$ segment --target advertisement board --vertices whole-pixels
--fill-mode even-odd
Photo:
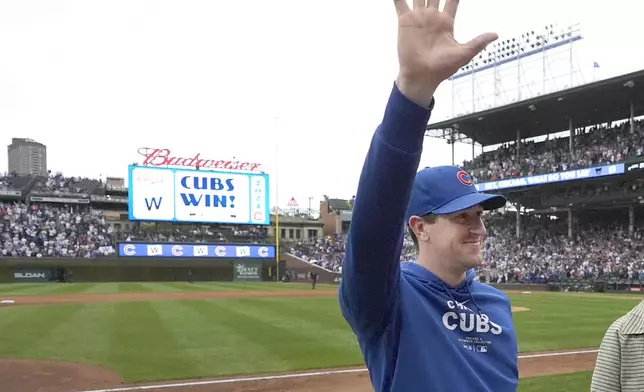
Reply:
[[[481,192],[511,188],[532,186],[553,183],[584,179],[601,177],[620,174],[624,174],[624,163],[594,167],[563,172],[556,172],[539,175],[506,179],[475,184],[475,187]]]
[[[191,154],[184,156],[177,155],[171,150],[167,148],[162,148],[140,147],[137,152],[144,158],[142,165],[147,166],[170,166],[191,167],[205,169],[242,171],[259,172],[263,170],[261,163],[232,159],[234,160],[202,157],[201,153]]]
[[[629,173],[644,170],[644,159],[639,159],[627,162],[625,166],[626,166],[626,172]]]
[[[14,276],[14,281],[17,283],[41,283],[50,282],[51,274],[49,270],[45,269],[15,269],[13,274]]]
[[[234,281],[256,281],[261,280],[261,275],[262,271],[261,267],[261,263],[254,262],[238,261],[234,261]]]
[[[275,246],[271,245],[225,245],[181,244],[174,243],[166,244],[135,243],[119,243],[118,253],[119,257],[146,257],[169,258],[258,258],[267,259],[275,258]]]
[[[269,190],[269,180],[267,174],[227,172],[153,167],[129,166],[128,175],[128,207],[129,219],[133,221],[160,221],[265,225],[270,225]]]

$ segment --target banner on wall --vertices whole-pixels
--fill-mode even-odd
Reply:
[[[520,177],[481,183],[475,184],[476,189],[481,192],[491,191],[511,188],[524,187],[547,184],[569,181],[617,175],[625,173],[625,163],[617,163],[619,164],[608,165],[561,172],[556,172],[525,177]]]
[[[50,282],[51,272],[45,269],[15,269],[14,272],[14,281],[17,283],[41,283]]]
[[[262,266],[261,262],[235,261],[234,264],[234,281],[260,281],[262,272]]]

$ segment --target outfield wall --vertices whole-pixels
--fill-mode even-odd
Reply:
[[[173,258],[140,259],[128,258],[106,257],[93,259],[37,258],[0,258],[0,282],[9,283],[13,282],[22,283],[67,281],[72,282],[142,282],[153,281],[162,282],[237,281],[276,281],[276,260],[246,258],[242,259],[237,258],[233,259],[219,258],[215,259]]]
[[[502,290],[527,291],[545,291],[568,292],[594,292],[607,293],[624,294],[628,293],[635,294],[639,294],[644,293],[644,281],[634,280],[604,279],[573,279],[561,281],[553,282],[547,284],[522,284],[518,283],[506,284],[492,284],[492,286]]]
[[[644,293],[644,282],[637,279],[621,279],[606,278],[602,279],[575,279],[556,282],[549,284],[550,290],[554,291],[591,292],[612,293],[623,294],[627,293],[634,294],[639,294]]]
[[[547,284],[529,284],[511,283],[506,284],[490,284],[494,287],[500,290],[504,290],[505,291],[509,290],[514,291],[549,291],[550,289]]]

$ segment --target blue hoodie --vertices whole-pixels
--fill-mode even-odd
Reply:
[[[400,262],[405,226],[405,214],[421,154],[425,128],[432,108],[424,108],[408,100],[394,85],[382,122],[374,134],[362,171],[355,200],[339,292],[339,302],[344,317],[356,335],[376,392],[515,392],[518,384],[517,347],[509,299],[500,290],[474,280],[474,270],[467,271],[465,281],[455,287],[451,287],[425,268],[415,263]]]

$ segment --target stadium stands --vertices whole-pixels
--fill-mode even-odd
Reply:
[[[3,175],[0,175],[0,191],[20,191],[25,188],[31,183],[36,180],[32,178],[27,176],[19,176],[7,174]]]
[[[5,175],[0,177],[0,257],[21,257],[40,258],[44,257],[93,258],[114,255],[118,241],[174,242],[193,243],[261,243],[267,241],[268,232],[265,227],[152,224],[132,224],[124,228],[120,223],[120,213],[126,210],[127,199],[117,200],[111,205],[102,201],[90,202],[89,195],[106,197],[106,189],[112,192],[100,180],[87,178],[67,177],[60,174],[54,174],[47,178]]]
[[[616,124],[606,120],[606,116],[596,118],[602,125],[577,128],[571,144],[569,137],[548,136],[541,140],[510,141],[512,131],[488,132],[497,122],[487,126],[481,136],[500,143],[504,132],[509,135],[498,149],[484,152],[463,165],[478,183],[587,168],[607,164],[623,163],[621,171],[583,179],[499,189],[510,201],[508,209],[486,216],[488,232],[478,279],[497,283],[540,283],[579,278],[614,278],[644,281],[644,176],[644,122],[636,119]],[[205,243],[271,243],[275,241],[267,227],[129,222],[127,218],[127,189],[95,179],[71,177],[53,173],[49,178],[8,175],[0,176],[0,257],[50,257],[95,258],[114,255],[117,241]],[[341,272],[352,202],[325,197],[329,223],[341,228],[324,231],[337,234],[315,237],[303,228],[305,235],[281,234],[282,250],[299,259],[333,272]],[[406,236],[400,261],[413,261],[415,256],[412,240]],[[470,120],[469,131],[474,133],[481,117]],[[549,114],[537,111],[544,127]],[[342,226],[330,218],[342,216]],[[594,106],[588,113],[599,117]],[[631,107],[631,112],[641,110],[640,106]],[[533,136],[546,135],[534,130]]]
[[[484,261],[481,271],[481,278],[490,282],[503,283],[510,282],[533,283],[543,283],[574,278],[611,278],[644,280],[644,263],[640,257],[644,248],[643,226],[637,227],[634,235],[629,237],[627,227],[617,219],[611,219],[609,212],[588,216],[575,227],[573,239],[568,236],[568,225],[565,219],[552,219],[553,215],[537,217],[529,215],[524,216],[524,232],[522,238],[515,238],[513,218],[507,215],[492,215],[488,222],[489,232],[484,251]]]
[[[641,257],[644,246],[644,208],[644,177],[644,123],[636,117],[644,114],[641,100],[644,93],[640,82],[644,72],[633,74],[533,99],[529,103],[518,103],[479,114],[475,113],[429,125],[427,135],[471,143],[472,139],[498,148],[483,153],[462,165],[478,183],[491,182],[492,191],[504,194],[510,201],[506,210],[486,217],[488,234],[483,252],[483,262],[478,275],[481,280],[497,283],[539,283],[590,278],[644,281],[644,261]],[[328,237],[324,239],[301,241],[292,246],[292,252],[299,257],[331,270],[340,271],[344,247],[343,238]],[[538,184],[518,181],[507,185],[496,181],[545,174]],[[410,241],[406,239],[402,259],[414,259]],[[572,144],[568,133],[563,137],[556,136],[572,128],[572,124],[578,124],[573,130]],[[529,139],[516,141],[517,135],[529,135]],[[611,96],[610,101],[599,97]]]
[[[341,272],[342,261],[344,256],[346,241],[346,234],[338,234],[334,235],[330,235],[320,238],[312,238],[287,244],[286,246],[290,253],[299,258],[333,272]],[[403,250],[401,256],[401,261],[410,261],[414,259],[415,255],[414,245],[410,237],[406,236],[404,240]]]
[[[499,283],[512,282],[539,283],[578,277],[600,277],[604,276],[644,280],[644,260],[640,259],[644,251],[643,227],[637,224],[632,235],[628,235],[627,219],[609,219],[616,215],[609,213],[576,222],[573,239],[568,236],[568,225],[565,216],[555,219],[553,214],[522,215],[522,235],[518,239],[515,234],[514,214],[491,214],[487,219],[488,235],[484,251],[484,262],[480,272],[480,279]],[[186,230],[174,225],[155,225],[134,230],[116,230],[107,223],[102,211],[91,207],[65,204],[0,201],[0,257],[58,257],[89,258],[113,255],[117,241],[216,243],[221,242],[261,242],[266,240],[267,230],[263,227],[196,227]],[[551,139],[540,143],[525,143],[520,146],[522,153],[519,165],[512,165],[517,160],[514,146],[510,145],[485,153],[466,165],[478,176],[479,181],[557,171],[607,162],[619,162],[627,158],[643,155],[644,133],[639,122],[635,133],[630,133],[628,127],[621,126],[609,129],[596,127],[577,139],[575,159],[569,160],[568,138]],[[57,174],[47,179],[10,176],[0,177],[0,189],[25,190],[33,182],[32,194],[64,196],[71,195],[105,194],[105,188],[98,180],[67,177]],[[284,243],[284,248],[293,255],[330,271],[340,272],[345,249],[345,233]],[[414,260],[413,242],[406,236],[401,260]]]
[[[487,221],[488,235],[485,247],[481,279],[493,282],[515,282],[538,283],[573,277],[598,276],[644,279],[644,263],[640,256],[644,250],[644,241],[642,227],[636,227],[633,236],[627,235],[626,221],[609,223],[605,215],[599,220],[585,222],[575,227],[575,237],[568,238],[567,218],[553,219],[552,215],[523,215],[521,238],[515,236],[514,214],[491,215]],[[0,256],[15,257],[59,257],[89,258],[113,255],[116,241],[184,242],[204,243],[233,242],[261,242],[266,240],[267,230],[262,227],[194,227],[188,230],[172,225],[139,226],[137,230],[116,230],[107,223],[102,211],[86,206],[72,206],[65,204],[11,202],[0,200]],[[523,143],[520,147],[522,159],[517,160],[514,145],[507,145],[494,151],[484,153],[466,165],[480,181],[550,172],[608,162],[617,162],[643,155],[644,135],[641,123],[637,123],[636,133],[631,133],[625,125],[609,129],[597,127],[576,138],[576,157],[570,160],[568,138],[551,139],[540,143]],[[31,194],[64,196],[71,195],[105,194],[105,188],[98,180],[67,177],[57,174],[47,179],[10,176],[0,177],[0,189],[24,190],[34,181]],[[285,250],[300,258],[331,271],[340,272],[345,248],[345,233],[284,243]],[[406,237],[401,260],[414,260],[413,243]]]
[[[518,155],[516,143],[507,143],[496,150],[485,152],[469,162],[465,162],[463,167],[468,170],[476,182],[482,182],[578,169],[603,164],[622,162],[630,158],[644,156],[644,129],[641,121],[637,121],[634,132],[630,131],[629,123],[624,123],[614,128],[596,127],[577,134],[573,140],[573,151],[570,150],[569,136],[537,142],[523,142],[518,145]]]
[[[494,214],[487,219],[488,234],[480,276],[482,280],[501,283],[510,282],[540,283],[573,277],[604,276],[644,279],[644,263],[640,256],[644,250],[643,227],[636,227],[634,236],[626,235],[627,229],[623,221],[609,220],[615,214],[605,214],[593,220],[586,219],[575,228],[576,237],[568,238],[567,219],[553,219],[553,215],[523,215],[523,231],[521,239],[515,236],[514,214]],[[197,227],[185,231],[174,225],[166,225],[119,231],[108,225],[102,211],[90,207],[65,204],[12,202],[2,201],[0,205],[0,257],[59,257],[88,258],[114,255],[116,241],[177,242],[212,243],[223,242],[261,242],[267,238],[266,228],[246,227]],[[346,234],[339,234],[284,243],[285,250],[298,257],[330,271],[340,272],[345,249]],[[56,175],[46,181],[40,179],[34,188],[38,193],[55,195],[74,194],[86,194],[95,190],[101,184],[96,180],[72,179]],[[3,189],[22,189],[30,183],[30,178],[9,176],[0,179]],[[406,236],[401,261],[414,259],[413,242]],[[597,145],[596,141],[607,137],[603,128],[590,134],[588,146]],[[626,153],[628,145],[623,145],[624,149],[604,148],[612,154],[602,156],[612,160],[614,154]],[[541,170],[553,170],[553,167],[534,166]]]
[[[628,236],[627,227],[619,222],[619,218],[609,213],[589,216],[575,227],[575,238],[568,238],[568,225],[566,219],[554,219],[553,215],[534,216],[525,214],[523,237],[517,238],[515,234],[514,214],[504,214],[498,213],[487,216],[486,224],[488,233],[483,253],[483,263],[479,271],[479,278],[484,281],[495,283],[545,283],[574,278],[611,278],[644,280],[644,260],[640,257],[644,252],[644,226],[637,227],[634,236]],[[346,236],[340,235],[294,243],[290,249],[293,255],[331,271],[340,272],[344,253]],[[414,255],[413,242],[406,236],[401,261],[413,261]]]
[[[0,255],[10,257],[55,257],[88,258],[114,254],[113,239],[111,229],[100,212],[80,210],[74,207],[43,204],[5,203],[0,202]]]
[[[40,195],[51,196],[49,195],[62,196],[69,195],[74,196],[91,194],[101,183],[99,180],[86,178],[70,177],[66,177],[61,174],[50,175],[48,178],[38,178],[34,187],[32,193],[36,195]]]

